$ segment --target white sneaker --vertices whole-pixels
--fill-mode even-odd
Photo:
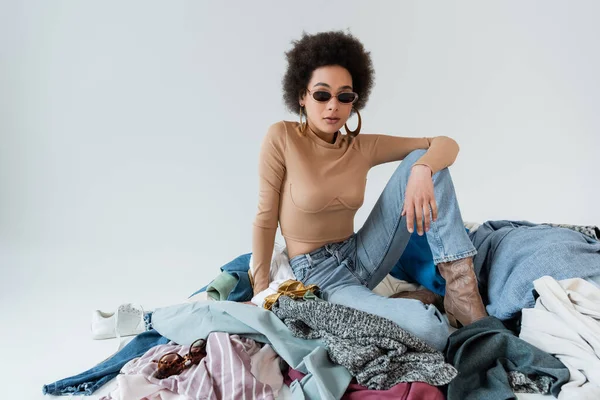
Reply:
[[[106,313],[99,310],[94,311],[92,317],[91,330],[93,339],[98,340],[102,339],[119,338],[122,336],[129,336],[136,335],[145,331],[144,312],[142,307],[130,303],[126,303],[119,306],[116,312],[112,313]]]

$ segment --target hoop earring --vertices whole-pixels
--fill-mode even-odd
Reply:
[[[303,120],[303,111],[304,107],[302,106],[300,106],[300,112],[299,110],[300,120],[300,133],[304,135],[306,130],[307,122],[307,121],[303,123],[302,118]]]
[[[344,124],[345,129],[348,135],[354,137],[358,135],[360,133],[362,121],[361,118],[359,111],[356,109],[353,110],[356,112],[358,119],[358,123],[357,128],[353,131],[352,131],[348,128],[347,124]]]

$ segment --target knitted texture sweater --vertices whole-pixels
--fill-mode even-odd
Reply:
[[[295,301],[286,296],[281,296],[272,309],[276,316],[282,320],[295,336],[307,339],[321,339],[327,348],[331,360],[346,367],[360,384],[370,389],[386,390],[399,383],[420,381],[436,386],[448,384],[457,374],[456,368],[445,362],[443,354],[387,319],[345,306],[322,301]]]

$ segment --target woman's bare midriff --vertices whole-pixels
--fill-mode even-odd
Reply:
[[[297,242],[287,238],[285,239],[288,256],[290,260],[295,257],[302,254],[306,254],[318,249],[329,243],[334,243],[330,241],[310,243],[301,242]],[[335,243],[340,242],[347,240],[351,235],[345,238],[340,240],[336,240]]]

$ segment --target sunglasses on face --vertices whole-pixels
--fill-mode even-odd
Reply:
[[[154,360],[152,361],[158,364],[154,377],[158,379],[164,379],[173,375],[180,374],[184,369],[188,368],[192,365],[198,364],[206,355],[206,341],[203,339],[198,339],[192,343],[192,344],[187,355],[183,357],[175,352],[164,354],[158,361]]]
[[[308,92],[315,101],[322,103],[327,102],[331,99],[333,95],[329,92],[324,90],[320,90],[314,91],[307,90]],[[358,98],[358,94],[354,92],[342,92],[336,95],[339,102],[343,104],[353,104]]]

